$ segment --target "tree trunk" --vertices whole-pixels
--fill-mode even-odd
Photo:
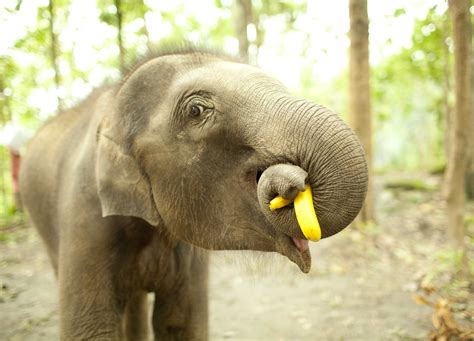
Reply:
[[[445,160],[449,160],[450,150],[450,144],[451,138],[450,134],[451,130],[451,107],[449,101],[449,97],[451,88],[450,83],[450,74],[449,49],[448,45],[446,41],[449,36],[449,16],[447,10],[444,16],[443,14],[442,40],[443,54],[444,63],[443,68],[443,100],[444,122],[444,146]]]
[[[371,176],[372,178],[372,129],[371,114],[370,91],[370,84],[369,80],[370,74],[369,66],[368,31],[368,21],[367,0],[349,0],[350,27],[349,35],[351,44],[349,50],[349,106],[350,124],[359,138],[365,151],[369,172],[369,185],[366,200],[360,214],[360,218],[364,223],[375,219],[374,214],[374,203]]]
[[[5,148],[0,147],[0,193],[2,205],[0,212],[0,214],[6,214],[8,210],[7,201],[6,186],[5,173],[6,171],[5,166],[7,163],[5,155]],[[4,94],[4,90],[3,75],[0,75],[0,126],[3,127],[7,122],[5,111],[5,100],[6,96]]]
[[[54,0],[49,0],[48,7],[49,12],[50,16],[50,23],[49,27],[51,44],[50,47],[51,59],[51,63],[53,67],[55,75],[54,78],[57,95],[58,109],[61,110],[63,106],[62,103],[62,99],[60,93],[61,79],[58,62],[58,44],[57,37],[55,31],[55,11]]]
[[[146,13],[148,12],[148,8],[146,4],[145,5],[144,0],[138,0],[137,6],[140,6],[142,15],[143,22],[143,26],[142,31],[146,38],[147,42],[147,47],[149,51],[150,51],[152,47],[152,43],[150,37],[150,35],[148,29],[146,17]]]
[[[453,28],[454,60],[455,105],[452,117],[452,137],[446,177],[446,194],[448,223],[452,239],[456,246],[463,248],[465,232],[464,226],[465,184],[465,179],[468,163],[468,154],[469,136],[474,130],[470,125],[471,105],[471,45],[471,38],[470,5],[469,0],[448,0],[449,8],[451,16]]]
[[[234,15],[235,31],[237,38],[239,42],[239,55],[247,61],[249,60],[249,49],[250,45],[248,37],[247,30],[248,25],[252,23],[252,7],[251,0],[234,0]]]
[[[114,0],[115,8],[116,6],[117,29],[117,42],[119,49],[119,63],[121,74],[124,75],[125,71],[125,62],[124,53],[125,53],[123,44],[122,31],[123,19],[122,14],[122,10],[121,6],[122,4],[121,0]]]
[[[0,150],[0,191],[2,206],[0,210],[0,214],[5,215],[7,214],[8,210],[8,202],[6,188],[6,166],[8,162],[7,160],[6,153],[6,149],[2,147]]]
[[[470,145],[470,149],[469,156],[470,161],[468,167],[466,175],[466,194],[469,199],[474,199],[474,139],[471,132]],[[474,96],[471,96],[471,108],[470,123],[471,131],[472,133],[474,131]],[[474,55],[471,51],[471,95],[473,90],[474,84]],[[471,28],[472,30],[472,25]]]
[[[6,98],[6,97],[4,93],[5,88],[4,81],[4,76],[2,75],[0,75],[0,126],[3,127],[7,122],[6,116],[5,114],[5,110],[6,104],[5,106]]]

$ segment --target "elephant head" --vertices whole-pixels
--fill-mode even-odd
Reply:
[[[337,115],[324,107],[292,96],[282,84],[259,69],[230,59],[203,52],[169,53],[153,58],[139,65],[114,89],[98,132],[96,174],[103,215],[126,215],[139,217],[176,239],[185,241],[207,249],[219,249],[275,251],[287,256],[305,272],[310,270],[310,257],[306,240],[300,230],[291,205],[274,212],[269,210],[269,201],[278,194],[291,200],[310,183],[313,192],[315,208],[321,226],[323,238],[333,235],[347,226],[357,216],[365,198],[368,176],[363,150],[353,132]]]

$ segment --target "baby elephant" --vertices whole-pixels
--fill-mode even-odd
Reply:
[[[292,205],[273,211],[269,210],[269,202],[278,195],[291,201],[310,184],[323,238],[333,235],[347,226],[359,212],[365,197],[368,175],[364,153],[355,135],[337,115],[322,106],[292,96],[281,83],[257,68],[218,54],[190,49],[164,52],[142,61],[118,83],[97,90],[79,105],[60,114],[45,125],[31,142],[23,164],[20,181],[24,204],[47,249],[59,283],[60,335],[62,340],[106,339],[111,340],[139,340],[148,338],[147,292],[155,293],[152,322],[155,340],[206,340],[208,333],[208,313],[207,292],[208,258],[205,250],[260,250],[280,253],[295,263],[304,272],[308,272],[311,265],[308,243],[300,229]]]

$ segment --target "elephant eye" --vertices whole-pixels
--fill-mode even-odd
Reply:
[[[204,110],[203,106],[195,104],[192,104],[189,110],[189,115],[194,118],[196,118],[200,116],[204,111]]]

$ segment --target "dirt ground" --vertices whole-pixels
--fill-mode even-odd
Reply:
[[[210,298],[210,340],[424,340],[433,327],[431,322],[432,308],[415,302],[413,296],[418,292],[421,279],[431,272],[437,260],[437,252],[447,245],[446,222],[439,193],[430,191],[410,191],[388,190],[383,188],[384,177],[377,182],[377,204],[378,224],[361,229],[349,228],[332,238],[311,244],[313,264],[311,272],[305,276],[283,256],[258,253],[214,252],[211,257]],[[15,231],[15,238],[0,242],[0,340],[57,340],[57,286],[44,249],[34,230],[23,228]],[[438,186],[439,178],[426,176],[424,180],[429,186]],[[472,318],[461,322],[473,328]],[[469,212],[474,213],[474,207],[470,203]]]

